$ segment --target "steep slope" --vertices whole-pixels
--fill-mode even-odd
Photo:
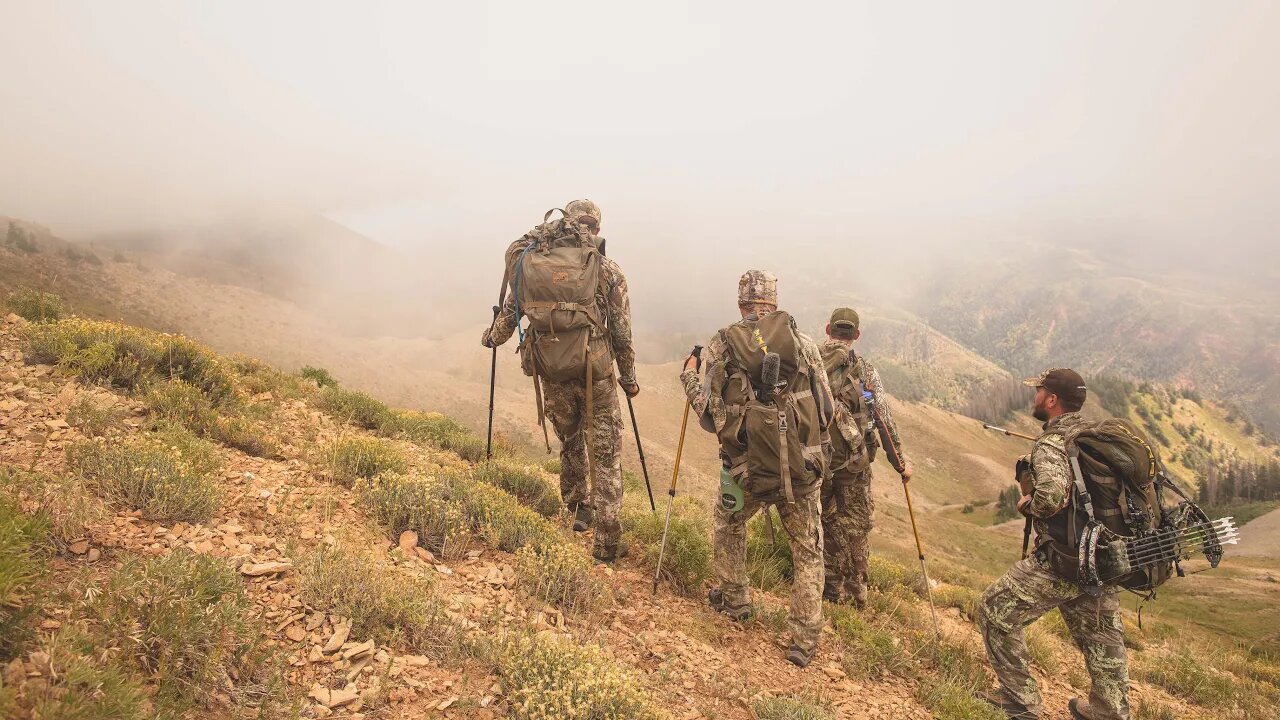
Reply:
[[[37,631],[0,678],[0,706],[8,716],[25,717],[35,701],[55,712],[89,696],[119,719],[183,710],[205,717],[290,716],[292,702],[307,716],[583,718],[591,717],[780,718],[802,711],[821,718],[986,718],[967,692],[985,682],[977,636],[965,619],[975,596],[964,584],[937,585],[943,638],[932,640],[918,578],[899,565],[877,561],[870,609],[861,615],[827,607],[832,624],[815,664],[804,672],[782,663],[775,638],[784,628],[780,597],[759,594],[758,620],[739,626],[706,608],[697,582],[688,596],[649,593],[650,546],[619,568],[575,564],[589,540],[567,532],[563,515],[543,518],[499,487],[526,492],[552,479],[514,458],[475,468],[446,447],[470,447],[443,418],[395,412],[358,394],[317,388],[249,360],[218,359],[184,340],[111,325],[75,322],[37,332],[11,316],[0,328],[0,371],[5,397],[0,414],[0,455],[7,469],[0,495],[54,520],[48,571],[58,592],[40,598],[29,621]],[[153,436],[179,443],[169,450],[194,463],[202,445],[185,432],[208,433],[199,416],[163,403],[161,388],[202,387],[222,420],[243,419],[273,441],[247,456],[214,431],[213,468],[191,475],[192,464],[175,466],[190,481],[181,497],[208,492],[215,501],[198,516],[174,515],[163,482],[141,496],[115,493],[151,455],[127,455],[135,469],[120,474],[90,461],[100,453],[145,451]],[[56,338],[74,332],[92,347],[116,343],[116,353],[157,342],[194,360],[183,366],[144,364],[146,383],[131,395],[92,386],[133,377],[126,365],[81,364],[74,346],[29,343],[26,337]],[[1137,683],[1134,696],[1145,713],[1199,717],[1248,716],[1275,688],[1223,673],[1229,696],[1208,698],[1212,711],[1189,706],[1156,685]],[[1065,699],[1088,681],[1078,672],[1056,672],[1074,658],[1060,630],[1048,621],[1031,633],[1050,718],[1065,718]],[[155,656],[130,650],[140,637],[148,649],[176,639],[205,643],[203,656]],[[403,498],[416,487],[448,505],[449,513],[416,518]],[[345,464],[342,449],[355,442],[383,466],[362,471]],[[647,514],[633,492],[627,524],[637,543]],[[60,347],[61,367],[21,362]],[[670,561],[686,569],[707,557],[674,549]],[[1169,640],[1150,640],[1152,661],[1173,650]],[[697,511],[682,509],[677,527],[696,528]],[[944,565],[935,570],[957,583],[967,572]],[[455,510],[471,520],[465,525],[438,525]],[[88,666],[89,651],[75,637],[92,637],[96,663]],[[194,675],[173,674],[174,662],[189,663]],[[168,613],[190,612],[184,625]]]

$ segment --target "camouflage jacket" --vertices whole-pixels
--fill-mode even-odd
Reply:
[[[723,397],[723,390],[728,378],[726,370],[726,348],[720,332],[716,332],[706,344],[702,352],[703,367],[706,371],[704,378],[700,378],[695,370],[683,370],[680,377],[686,396],[705,429],[719,432],[727,424],[728,416]],[[831,422],[834,403],[824,364],[818,347],[808,336],[798,332],[801,351],[811,377],[816,380],[820,421],[825,434]]]
[[[855,363],[855,371],[865,390],[871,392],[875,400],[880,418],[884,422],[887,432],[898,450],[901,460],[905,463],[907,459],[882,380],[874,366],[864,356],[854,353]],[[824,355],[834,349],[852,352],[844,342],[829,338],[820,349]],[[838,413],[837,422],[840,417],[849,418],[849,413]]]
[[[1063,510],[1069,501],[1072,480],[1066,447],[1065,434],[1068,429],[1084,421],[1083,416],[1075,412],[1061,415],[1045,424],[1042,433],[1037,439],[1030,456],[1031,481],[1033,488],[1028,512],[1033,518],[1037,535],[1036,546],[1049,541],[1047,520]]]
[[[606,318],[606,330],[618,369],[620,383],[635,384],[635,356],[632,339],[631,313],[626,279],[618,264],[606,257],[602,257],[599,285],[596,292],[596,304],[601,317]],[[501,312],[486,336],[498,346],[507,341],[515,331],[520,318],[516,317],[516,297],[514,291],[508,292]],[[533,242],[548,238],[563,238],[573,236],[562,218],[538,226],[510,246],[505,257],[510,258]],[[593,242],[599,247],[603,247],[603,239],[578,234],[578,242]],[[592,336],[599,337],[603,332],[594,331]]]

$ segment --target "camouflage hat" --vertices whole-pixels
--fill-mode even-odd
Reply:
[[[1081,405],[1085,402],[1087,391],[1085,382],[1081,376],[1073,370],[1065,368],[1053,368],[1042,372],[1039,376],[1025,379],[1022,383],[1028,386],[1038,388],[1042,387],[1065,401],[1073,401]]]
[[[777,296],[777,278],[772,274],[764,271],[754,270],[749,270],[741,276],[738,289],[738,301],[740,305],[750,303],[759,303],[770,304],[776,307],[778,303]]]
[[[856,332],[859,328],[860,319],[856,311],[850,308],[838,308],[832,312],[829,323],[833,327],[842,327],[851,329]]]
[[[579,200],[575,200],[566,205],[564,209],[564,213],[567,220],[576,224],[580,224],[586,218],[591,218],[594,222],[596,228],[600,227],[602,218],[600,209],[594,202],[584,199]]]

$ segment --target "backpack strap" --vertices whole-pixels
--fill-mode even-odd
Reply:
[[[787,504],[794,504],[794,498],[789,461],[789,447],[787,435],[788,427],[786,415],[786,407],[793,405],[789,398],[786,404],[776,403],[779,437],[779,460],[781,480]]]

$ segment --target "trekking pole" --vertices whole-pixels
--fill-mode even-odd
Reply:
[[[1002,433],[1008,436],[1015,437],[1032,441],[1034,441],[1038,438],[992,425],[984,422],[982,424],[984,429],[987,429]]]
[[[668,492],[669,497],[660,549],[660,553],[654,578],[652,593],[656,595],[661,575],[662,566],[665,555],[665,546],[668,534],[677,485],[679,469],[687,426],[687,422],[691,406],[691,401],[687,399],[684,410],[674,463],[671,483]],[[696,370],[700,370],[701,362],[700,352],[703,346],[695,345],[690,355],[696,359]]]
[[[627,396],[627,401],[630,417],[635,436],[640,463],[652,512],[656,515],[656,506],[652,492],[647,466],[636,419],[635,411],[631,397]]]
[[[919,534],[908,484],[909,478],[903,474],[906,468],[901,455],[883,418],[880,399],[873,397],[872,411],[879,436],[887,458],[901,477],[915,542],[931,612],[932,621],[936,636],[941,637],[936,614],[936,607],[933,599],[931,583],[928,574],[925,556]]]
[[[1029,549],[1033,526],[1032,517],[1026,517],[1023,529],[1023,538],[1021,559],[1026,559],[1029,553]],[[982,428],[999,432],[1011,437],[1015,437],[1035,442],[1036,438],[1031,436],[988,424],[984,422]]]
[[[492,459],[493,422],[495,399],[496,375],[497,349],[496,344],[492,349],[490,386],[488,412],[488,421],[486,445],[486,459]],[[501,310],[500,306],[496,305],[493,308],[493,323],[495,324]]]

